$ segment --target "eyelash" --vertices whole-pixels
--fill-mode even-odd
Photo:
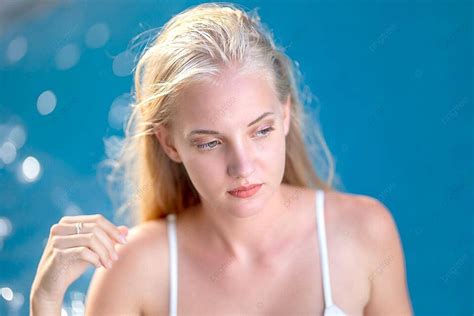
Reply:
[[[218,141],[214,140],[216,141],[214,141],[199,145],[196,145],[197,148],[202,151],[208,151],[213,149],[217,146],[212,147],[208,147],[210,146],[208,145]],[[263,129],[256,132],[257,133],[267,131],[267,133],[266,134],[262,136],[262,138],[268,136],[274,129],[273,127],[270,127]]]

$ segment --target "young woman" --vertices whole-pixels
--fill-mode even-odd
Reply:
[[[396,225],[390,212],[381,202],[372,197],[339,192],[333,186],[332,160],[321,134],[317,134],[319,156],[311,157],[305,138],[317,125],[307,123],[293,63],[276,45],[256,14],[250,14],[232,4],[208,3],[189,8],[169,21],[140,58],[135,75],[136,100],[127,130],[124,146],[116,166],[123,171],[125,183],[132,189],[127,204],[134,213],[138,222],[129,233],[125,226],[117,227],[100,215],[64,217],[53,227],[32,287],[30,300],[32,315],[59,315],[64,294],[68,286],[92,264],[98,267],[90,284],[86,304],[87,315],[405,315],[413,314],[406,282],[404,256]],[[324,156],[329,163],[328,179],[324,181],[311,162]]]

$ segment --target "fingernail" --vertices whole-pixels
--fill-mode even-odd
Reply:
[[[110,261],[107,261],[106,264],[107,268],[111,268],[112,265]]]
[[[126,244],[127,241],[126,240],[123,235],[120,235],[119,239],[122,244]]]
[[[113,260],[116,260],[114,261],[118,260],[118,255],[115,253],[113,253],[112,256]]]

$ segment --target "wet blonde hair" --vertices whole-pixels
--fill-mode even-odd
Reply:
[[[258,70],[270,76],[279,99],[283,104],[290,96],[291,104],[290,128],[286,140],[286,158],[283,182],[291,185],[329,190],[333,188],[334,164],[319,127],[303,109],[303,100],[311,102],[311,95],[308,90],[298,88],[300,73],[296,64],[275,44],[271,33],[260,20],[255,10],[248,12],[231,3],[206,3],[191,7],[170,19],[159,31],[154,39],[147,44],[139,57],[134,76],[135,83],[132,110],[125,129],[125,135],[118,156],[108,161],[113,163],[109,181],[115,183],[119,180],[122,185],[119,191],[113,186],[112,193],[120,192],[123,197],[119,206],[119,213],[129,210],[133,224],[164,217],[169,213],[177,213],[200,202],[199,196],[188,176],[183,164],[174,162],[165,154],[154,133],[156,126],[172,127],[172,115],[179,92],[192,82],[214,78],[226,68],[237,64],[239,71]],[[319,173],[324,173],[326,180],[315,171],[319,168]]]

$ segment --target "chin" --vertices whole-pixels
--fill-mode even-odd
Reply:
[[[261,212],[266,204],[268,198],[266,194],[264,189],[265,185],[263,185],[258,192],[254,195],[250,197],[246,198],[241,198],[235,197],[226,192],[225,205],[228,205],[227,212],[233,216],[239,218],[246,218],[254,216]]]
[[[259,214],[262,210],[261,208],[250,208],[242,207],[240,208],[233,208],[227,211],[231,216],[236,218],[241,219],[250,218]]]

